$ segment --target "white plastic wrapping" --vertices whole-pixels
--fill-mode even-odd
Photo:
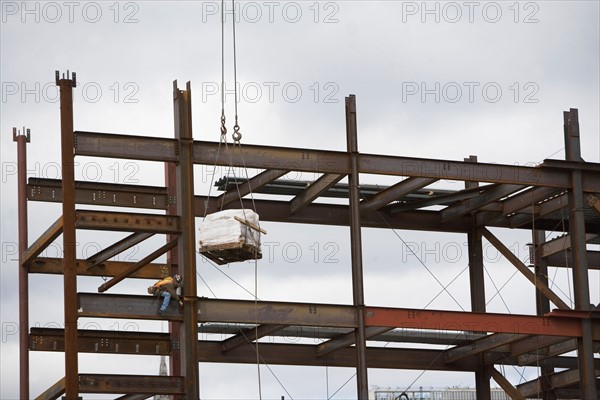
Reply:
[[[260,233],[235,219],[236,216],[257,226],[259,225],[259,216],[253,210],[230,209],[207,215],[203,222],[200,223],[199,230],[199,240],[201,248],[208,247],[238,243],[245,243],[255,247],[260,248]]]

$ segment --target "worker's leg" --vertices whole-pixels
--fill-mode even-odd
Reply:
[[[163,296],[163,301],[161,307],[160,306],[160,311],[164,311],[163,312],[167,310],[171,298],[171,294],[169,292],[165,291],[161,293],[162,298]]]

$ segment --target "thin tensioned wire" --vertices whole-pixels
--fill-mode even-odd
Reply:
[[[219,272],[225,276],[234,283],[254,298],[255,294],[253,293],[227,274],[209,259],[205,258],[209,264]],[[200,254],[199,251],[198,254]]]

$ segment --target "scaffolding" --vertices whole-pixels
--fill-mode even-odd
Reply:
[[[64,394],[68,400],[86,393],[115,394],[124,399],[141,399],[163,394],[186,399],[199,399],[199,363],[256,363],[255,342],[264,337],[303,336],[302,327],[317,327],[324,340],[321,344],[260,343],[260,357],[268,364],[355,367],[358,399],[368,399],[368,368],[415,369],[474,372],[477,399],[492,399],[491,378],[513,399],[597,398],[600,361],[593,356],[600,343],[600,313],[590,306],[588,269],[600,269],[600,252],[588,250],[585,243],[599,243],[600,164],[585,162],[580,155],[578,110],[564,111],[565,160],[546,159],[536,167],[479,163],[475,156],[458,161],[366,154],[358,152],[355,96],[346,97],[347,152],[244,144],[244,156],[218,153],[218,143],[192,139],[190,82],[183,91],[173,84],[174,139],[78,131],[74,129],[72,92],[76,85],[76,73],[60,77],[57,70],[56,83],[60,88],[62,181],[26,177],[26,145],[30,135],[12,133],[18,145],[19,259],[20,326],[28,326],[28,274],[62,274],[64,278],[64,329],[31,328],[20,332],[20,398],[29,398],[29,351],[64,351],[65,377],[37,397],[52,400]],[[292,200],[262,199],[253,202],[262,221],[345,226],[350,227],[353,305],[231,300],[197,297],[195,218],[225,208],[255,208],[247,196],[251,190],[265,194],[288,194]],[[361,227],[462,233],[468,238],[471,312],[375,307],[364,303]],[[535,286],[538,315],[511,315],[486,312],[482,245],[483,237]],[[75,181],[74,159],[81,156],[154,161],[165,164],[165,188]],[[100,293],[127,278],[156,279],[175,273],[183,275],[183,313],[174,305],[159,316],[151,296],[77,292],[77,276],[106,276],[112,278],[99,288]],[[169,355],[171,376],[85,374],[78,369],[78,353],[98,352],[98,342],[104,342],[103,353]],[[220,196],[196,196],[192,169],[195,164],[254,168],[263,171],[245,181],[223,186]],[[169,320],[169,332],[104,332],[76,328],[79,317]],[[63,214],[33,244],[27,244],[27,201],[61,202]],[[80,230],[131,232],[130,236],[86,259],[76,259],[76,232]],[[488,227],[532,230],[532,265],[525,265],[490,231]],[[547,284],[547,266],[571,268],[576,305],[572,309]],[[139,262],[110,261],[114,256],[155,234],[165,234],[167,243]],[[502,375],[497,365],[542,366],[539,378],[515,386]],[[405,178],[390,187],[360,186],[360,173]],[[321,174],[317,179],[301,187],[279,179],[291,170]],[[164,215],[79,208],[86,205],[163,210]],[[466,182],[464,191],[438,191],[427,188],[442,179]],[[62,234],[63,258],[39,257],[43,250]],[[544,231],[555,229],[563,211],[567,214],[562,238],[546,242]],[[367,341],[383,340],[423,345],[415,348],[367,346]],[[348,204],[314,203],[319,197],[347,197]],[[228,335],[225,340],[199,340],[199,331]],[[454,344],[446,350],[431,349],[430,344]],[[167,254],[167,265],[152,263],[157,257]],[[563,355],[576,350],[578,356]]]

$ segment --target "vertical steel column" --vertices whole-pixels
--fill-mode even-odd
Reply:
[[[175,126],[175,137],[178,141],[179,161],[176,170],[177,209],[180,219],[180,232],[178,246],[178,259],[182,266],[180,271],[183,278],[184,314],[183,328],[181,332],[181,366],[185,380],[185,398],[189,400],[199,399],[199,378],[197,348],[198,334],[197,311],[196,260],[194,197],[192,119],[191,110],[191,85],[188,81],[185,91],[177,89],[177,81],[173,81],[173,86]]]
[[[541,247],[545,241],[545,231],[535,230],[532,233],[532,250],[530,253],[530,258],[534,265],[536,277],[537,279],[547,285],[548,285],[548,267],[547,262],[541,255]],[[548,298],[544,296],[540,290],[536,288],[536,310],[538,315],[544,315],[550,311],[550,302]],[[554,368],[542,366],[541,368],[541,379],[547,381],[550,374],[554,373]],[[555,394],[552,390],[546,390],[542,392],[542,400],[556,400],[557,398]]]
[[[74,157],[73,112],[72,90],[76,85],[76,76],[73,72],[71,80],[67,74],[67,78],[59,79],[59,72],[56,70],[56,82],[60,87],[61,135],[62,198],[63,240],[64,305],[65,341],[65,396],[67,400],[76,400],[78,396],[78,363],[77,330],[78,307],[77,296],[76,244],[75,206]]]
[[[358,400],[368,399],[368,371],[366,361],[366,351],[364,309],[364,299],[361,234],[359,181],[356,106],[355,96],[351,95],[345,98],[347,145],[347,150],[350,155],[351,173],[348,178],[350,191],[349,192],[350,227],[352,268],[353,296],[354,305],[357,309],[358,327],[355,332],[355,340],[357,356],[357,386]]]
[[[569,231],[571,238],[571,247],[575,301],[576,310],[590,311],[589,280],[586,255],[585,224],[583,209],[582,170],[573,169],[571,175],[572,187],[568,192],[569,216]],[[596,381],[594,371],[594,356],[591,319],[582,319],[582,337],[577,339],[578,347],[578,356],[581,392],[582,399],[597,399]],[[565,153],[567,161],[582,161],[580,147],[580,137],[577,108],[564,112]]]
[[[481,229],[477,228],[476,224],[473,217],[473,223],[471,231],[467,233],[468,239],[469,274],[471,305],[471,312],[486,312],[485,292],[482,235]],[[480,365],[480,370],[475,372],[476,395],[476,399],[487,400],[491,399],[490,375],[488,371],[481,360]],[[465,181],[465,189],[475,188],[479,186],[479,182]],[[477,163],[477,156],[470,156],[469,158],[465,158],[464,161],[470,163]]]
[[[19,248],[19,268],[18,272],[19,290],[19,361],[20,399],[29,399],[29,340],[28,336],[29,324],[29,319],[28,296],[29,291],[28,280],[28,275],[29,265],[22,265],[23,259],[23,255],[28,247],[28,223],[27,200],[27,158],[26,145],[30,140],[30,130],[23,128],[22,134],[18,134],[17,128],[13,128],[13,141],[17,142],[18,195],[18,226]]]
[[[170,375],[175,376],[181,376],[181,351],[180,340],[181,336],[180,329],[180,322],[169,321],[169,331],[171,339],[171,351],[169,359]],[[164,164],[165,170],[165,185],[167,189],[168,202],[167,215],[178,215],[177,206],[176,164],[168,162]],[[181,273],[179,270],[179,259],[178,255],[179,249],[177,247],[167,252],[167,268],[172,274]],[[167,235],[167,243],[178,237],[175,235]]]

